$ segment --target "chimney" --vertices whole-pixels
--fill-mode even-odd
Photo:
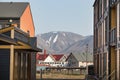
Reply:
[[[44,60],[46,57],[46,49],[44,49]]]

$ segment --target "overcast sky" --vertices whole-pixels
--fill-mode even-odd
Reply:
[[[32,14],[34,22],[35,28],[36,29],[35,32],[36,34],[49,32],[54,31],[64,31],[77,33],[85,36],[90,35],[94,34],[93,33],[93,6],[94,0],[0,0],[2,2],[12,2],[10,1],[15,2],[20,2],[18,1],[26,2],[30,2]]]

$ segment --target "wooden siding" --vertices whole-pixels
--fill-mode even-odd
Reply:
[[[30,52],[32,53],[28,53],[28,67],[29,65],[28,70],[28,80],[36,80],[36,53]]]
[[[111,73],[115,70],[116,62],[116,55],[115,48],[113,47],[111,47]]]
[[[9,76],[10,74],[9,73],[10,69],[9,71],[10,67],[10,50],[6,49],[1,49],[0,52],[0,74],[1,72],[0,76],[0,80],[9,80]]]
[[[116,7],[115,7],[111,9],[111,29],[115,28],[117,25],[117,14]]]
[[[34,26],[32,18],[32,15],[30,10],[30,6],[28,5],[26,9],[20,19],[20,29],[21,29],[26,32],[29,32],[30,36],[33,37],[34,37],[35,34],[34,29],[35,31]]]
[[[35,76],[36,72],[36,53],[31,53],[31,80],[35,80],[36,78],[36,74]]]

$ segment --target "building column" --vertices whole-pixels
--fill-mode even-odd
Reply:
[[[106,78],[108,77],[109,73],[109,54],[108,53],[110,52],[107,52],[106,55]],[[108,80],[109,79],[107,79],[107,80]]]
[[[14,45],[11,45],[10,48],[10,80],[14,80]],[[14,29],[12,29],[11,32],[11,38],[14,39]]]
[[[119,32],[120,28],[119,29],[120,25],[120,19],[119,21],[120,17],[120,3],[118,3],[117,8],[117,45],[119,42],[120,33],[119,35],[120,32],[120,30]],[[119,68],[120,64],[119,66],[120,62],[120,58],[118,57],[120,57],[119,52],[120,54],[120,50],[118,46],[117,47],[117,52],[116,50],[117,55],[116,53],[117,58],[116,56],[117,60],[117,65],[116,66],[117,70],[116,68],[117,72],[116,70],[117,78],[117,80],[119,80],[120,78],[120,66]]]
[[[117,75],[117,80],[119,80],[120,79],[120,75],[119,77],[120,73],[119,75],[120,69],[119,71],[120,65],[119,67],[120,61],[119,63],[120,59],[119,58],[120,54],[119,56],[120,51],[118,49],[117,52],[117,56],[116,54],[117,58],[117,66],[116,64],[117,68],[116,70],[118,71],[116,71]]]
[[[101,54],[101,51],[99,54],[99,79],[101,75],[101,56],[100,58]]]
[[[10,50],[10,80],[14,80],[14,47],[15,46],[11,45]]]

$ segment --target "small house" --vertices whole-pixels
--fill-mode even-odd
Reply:
[[[86,65],[90,65],[93,64],[93,59],[92,61],[93,57],[92,59],[92,54],[87,54],[87,60],[86,58],[86,54],[84,53],[73,53],[75,54],[71,53],[70,54],[67,58],[66,60],[67,64],[67,67],[86,67]]]

